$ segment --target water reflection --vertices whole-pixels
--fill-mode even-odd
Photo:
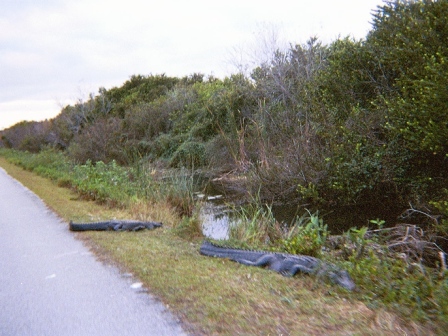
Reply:
[[[229,231],[230,219],[227,211],[227,207],[223,205],[217,205],[210,202],[204,202],[201,207],[199,215],[202,222],[202,228],[204,236],[214,239],[220,240],[224,240],[229,238]]]
[[[206,195],[197,191],[195,194],[195,198],[202,201],[200,206],[199,216],[202,223],[202,232],[204,236],[212,239],[221,240],[229,239],[229,227],[231,224],[232,220],[229,215],[230,211],[227,205],[223,201],[223,195],[219,194]]]

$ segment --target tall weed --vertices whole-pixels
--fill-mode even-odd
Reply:
[[[193,194],[195,186],[193,172],[183,169],[179,171],[174,171],[164,178],[158,185],[158,190],[159,198],[166,199],[177,211],[182,216],[192,216],[195,203]]]
[[[253,203],[248,205],[234,209],[234,224],[229,227],[229,239],[241,242],[253,247],[275,244],[281,235],[280,225],[276,220],[269,206],[263,206],[257,203]]]

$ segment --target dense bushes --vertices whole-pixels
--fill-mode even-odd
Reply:
[[[102,161],[130,165],[141,160],[165,166],[194,168],[205,167],[217,173],[231,173],[245,177],[224,180],[249,194],[258,193],[265,202],[300,204],[323,209],[351,209],[362,213],[367,209],[392,211],[395,216],[410,204],[441,213],[440,206],[446,199],[448,160],[448,94],[447,1],[388,1],[374,13],[372,29],[364,41],[340,38],[327,46],[312,38],[305,44],[291,44],[287,50],[277,50],[248,75],[236,74],[222,80],[197,74],[179,79],[163,75],[133,76],[120,87],[108,89],[100,88],[98,94],[63,109],[58,117],[44,123],[22,123],[2,132],[2,145],[7,147],[37,151],[48,145],[65,150],[71,159],[81,163]]]
[[[346,204],[369,203],[373,200],[387,208],[391,203],[404,207],[410,202],[418,206],[426,206],[431,199],[438,200],[444,197],[440,192],[448,183],[444,173],[448,168],[447,134],[448,128],[447,99],[448,89],[446,85],[448,72],[446,66],[448,26],[446,22],[448,3],[444,1],[427,1],[411,2],[397,1],[388,3],[375,13],[373,28],[365,41],[357,43],[346,39],[337,41],[329,47],[328,65],[320,74],[320,94],[325,105],[322,115],[329,123],[319,122],[327,126],[319,135],[324,138],[330,153],[328,157],[328,177],[321,186],[321,190]]]

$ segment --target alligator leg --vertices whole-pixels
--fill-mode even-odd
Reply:
[[[299,264],[295,264],[285,268],[280,271],[281,274],[285,276],[293,276],[298,272],[308,273],[309,274],[313,272],[313,269],[307,267]]]
[[[147,228],[143,225],[140,225],[135,227],[131,230],[134,231],[138,231],[146,229]]]
[[[267,254],[259,258],[254,262],[244,259],[237,259],[233,260],[239,263],[250,266],[264,267],[268,266],[269,268],[273,269],[273,265],[277,264],[278,261],[275,255],[269,254]]]

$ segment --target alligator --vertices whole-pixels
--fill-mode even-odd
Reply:
[[[110,230],[119,231],[137,231],[145,229],[154,229],[162,226],[163,224],[159,222],[127,221],[129,220],[111,220],[109,221],[98,222],[90,223],[74,223],[70,221],[69,227],[71,231],[87,231],[91,230],[100,231],[106,231]]]
[[[299,271],[305,273],[328,277],[330,281],[346,289],[351,291],[355,289],[355,284],[346,270],[341,270],[332,264],[326,263],[317,258],[309,256],[264,251],[260,251],[237,249],[219,246],[208,241],[204,240],[200,248],[201,255],[224,258],[246,265],[251,266],[266,267],[285,276],[293,276]]]

